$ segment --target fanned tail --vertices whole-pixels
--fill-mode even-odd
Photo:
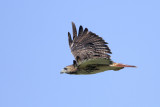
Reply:
[[[119,63],[114,63],[111,65],[109,66],[120,67],[137,67],[132,65],[127,65]]]

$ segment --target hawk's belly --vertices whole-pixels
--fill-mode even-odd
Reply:
[[[106,71],[111,70],[117,71],[118,70],[122,69],[122,67],[116,67],[105,65],[92,65],[85,68],[81,69],[78,69],[76,72],[77,75],[81,75],[94,74]]]

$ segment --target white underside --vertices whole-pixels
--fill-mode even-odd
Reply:
[[[79,64],[79,70],[75,72],[78,72],[76,74],[80,75],[83,74],[81,75],[88,74],[94,74],[106,71],[110,70],[114,70],[115,71],[121,69],[121,67],[118,67],[110,66],[113,62],[109,59],[104,59],[98,58],[100,59],[92,59],[84,61],[83,62]],[[87,71],[85,70],[86,66],[90,65],[94,65],[94,64],[98,65],[96,64],[100,65],[96,67],[98,70]]]
[[[106,66],[105,66],[101,66],[97,67],[98,69],[99,70],[94,70],[90,72],[91,71],[87,71],[83,69],[81,69],[75,72],[78,72],[75,74],[79,75],[83,75],[87,74],[85,75],[90,74],[94,74],[106,71],[111,70],[117,71],[118,70],[122,68],[118,67]]]

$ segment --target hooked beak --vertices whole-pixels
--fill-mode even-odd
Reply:
[[[66,73],[66,70],[64,69],[62,69],[60,73],[61,74]]]

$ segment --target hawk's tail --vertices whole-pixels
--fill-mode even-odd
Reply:
[[[137,67],[132,65],[127,65],[119,63],[114,63],[111,65],[109,66],[120,67]]]

